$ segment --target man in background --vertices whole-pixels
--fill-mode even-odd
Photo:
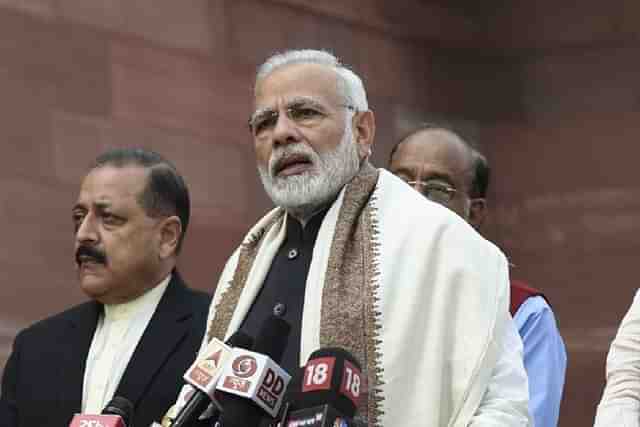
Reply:
[[[452,130],[434,125],[424,125],[403,138],[394,148],[390,157],[389,169],[430,200],[441,204],[455,212],[471,224],[479,231],[487,218],[487,194],[490,172],[489,166],[484,156]],[[530,396],[529,407],[536,427],[557,426],[566,370],[566,351],[551,308],[543,294],[520,281],[512,279],[510,309],[524,345],[524,364],[528,375]]]
[[[13,350],[4,370],[0,400],[0,422],[6,427],[67,426],[75,413],[99,414],[114,396],[124,397],[134,404],[133,425],[146,426],[160,419],[175,400],[182,382],[182,375],[191,363],[203,337],[207,309],[210,299],[206,294],[188,289],[176,269],[177,258],[189,223],[190,201],[187,187],[175,167],[156,153],[139,149],[116,149],[99,156],[83,181],[71,215],[75,234],[75,258],[80,287],[91,300],[33,325],[20,332],[15,339]]]

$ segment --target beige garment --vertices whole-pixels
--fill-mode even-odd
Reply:
[[[595,427],[640,427],[640,291],[637,291],[631,306],[621,323],[619,329],[608,354],[606,366],[606,385],[597,411],[595,423]]]

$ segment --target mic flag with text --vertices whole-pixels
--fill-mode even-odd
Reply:
[[[316,351],[310,356],[309,360],[299,373],[298,377],[293,380],[287,395],[288,400],[285,413],[280,423],[282,427],[306,426],[310,427],[339,426],[354,426],[353,418],[356,412],[363,388],[363,377],[359,362],[346,350],[339,348],[325,348]]]
[[[116,396],[105,407],[100,415],[76,414],[68,427],[132,427],[131,421],[133,413],[133,404],[127,399],[122,397]]]
[[[286,347],[291,327],[287,322],[276,316],[270,316],[265,322],[258,336],[253,351],[234,350],[231,361],[225,368],[217,387],[220,392],[219,400],[222,405],[221,425],[225,427],[250,427],[257,426],[261,419],[268,415],[270,420],[278,414],[290,376],[278,365]]]
[[[229,362],[234,348],[248,348],[253,344],[253,339],[243,332],[237,332],[228,340],[226,344],[215,338],[211,340],[202,354],[185,373],[183,377],[186,383],[194,387],[186,396],[180,395],[185,401],[172,423],[172,427],[179,427],[187,425],[198,418],[212,402],[219,408],[219,404],[214,397],[217,383],[221,376],[224,366]]]
[[[221,380],[217,386],[217,390],[239,396],[252,401],[273,417],[277,416],[285,391],[290,379],[290,375],[268,357],[262,354],[240,349],[234,349],[231,358],[231,363],[225,366],[222,375]]]

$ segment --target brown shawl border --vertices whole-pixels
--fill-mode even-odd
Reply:
[[[382,340],[380,334],[382,330],[379,292],[380,284],[380,268],[379,264],[380,248],[378,223],[371,206],[375,206],[376,196],[371,196],[371,202],[365,210],[364,218],[368,222],[367,228],[371,230],[371,237],[364,253],[365,257],[365,281],[368,285],[365,289],[366,306],[365,319],[365,330],[368,377],[369,388],[368,395],[367,411],[369,420],[368,424],[372,427],[382,426],[381,418],[384,413],[382,407],[384,396],[382,392],[383,380],[382,353],[380,347]]]
[[[320,341],[321,347],[339,346],[351,352],[362,364],[363,370],[366,379],[359,408],[360,415],[367,420],[369,427],[380,427],[383,412],[381,406],[382,400],[383,370],[381,362],[380,344],[379,279],[380,272],[378,263],[380,246],[378,225],[375,215],[375,197],[373,193],[380,173],[367,162],[347,187],[337,221],[330,252],[323,290],[321,314]]]
[[[229,285],[220,298],[219,302],[215,307],[215,314],[209,325],[208,341],[215,337],[220,340],[224,340],[229,325],[238,302],[246,284],[249,273],[250,272],[259,249],[263,238],[275,223],[282,227],[284,215],[284,210],[280,210],[270,222],[250,236],[246,240],[241,246],[237,267],[231,280]]]

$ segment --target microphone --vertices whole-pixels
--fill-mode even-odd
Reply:
[[[174,427],[183,427],[197,419],[208,407],[212,403],[219,407],[219,403],[213,398],[216,386],[225,365],[231,357],[234,348],[250,348],[254,340],[243,332],[239,331],[230,337],[226,344],[214,338],[209,343],[204,352],[185,373],[183,377],[187,384],[192,386],[190,390],[185,397],[186,401],[170,425]]]
[[[353,355],[341,348],[331,347],[314,351],[301,371],[293,381],[288,394],[289,400],[279,425],[283,427],[295,426],[328,427],[338,426],[349,427],[357,425],[353,418],[356,413],[363,386],[363,378],[360,365]]]
[[[257,337],[253,351],[234,349],[230,363],[225,366],[223,373],[217,386],[217,390],[221,392],[218,399],[222,406],[222,413],[219,422],[223,427],[256,427],[262,419],[265,412],[272,418],[276,417],[281,406],[286,388],[290,380],[290,375],[278,365],[285,350],[291,327],[286,321],[276,316],[270,316],[263,325],[260,333]]]
[[[116,396],[105,407],[100,415],[78,414],[74,415],[69,427],[133,427],[132,420],[132,416],[134,411],[133,404],[127,399],[122,397]]]

